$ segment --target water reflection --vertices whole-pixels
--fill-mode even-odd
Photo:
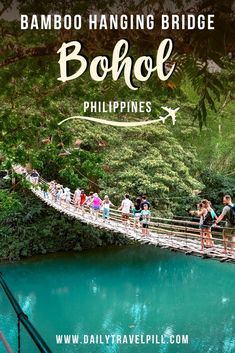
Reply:
[[[6,279],[27,314],[56,353],[94,352],[147,353],[167,352],[174,353],[235,352],[235,329],[234,320],[235,304],[233,300],[235,287],[234,266],[196,258],[149,247],[132,247],[113,250],[104,249],[78,254],[56,255],[36,259],[2,267]],[[83,345],[82,350],[72,346],[59,346],[55,344],[55,337],[57,333],[64,334],[155,334],[169,336],[173,334],[188,334],[190,338],[188,346],[154,345],[124,345]],[[16,335],[12,324],[14,318],[8,307],[4,307],[1,295],[0,300],[1,309],[0,319],[11,336]]]

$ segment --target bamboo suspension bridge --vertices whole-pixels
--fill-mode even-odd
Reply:
[[[45,191],[48,185],[47,181],[40,177],[40,181],[36,184],[31,183],[30,188],[32,192],[46,204],[67,216],[76,219],[80,222],[108,231],[121,234],[132,241],[147,245],[151,245],[162,248],[180,252],[190,255],[198,256],[204,259],[213,259],[222,262],[226,262],[235,263],[235,254],[223,253],[222,227],[212,228],[212,237],[210,240],[214,245],[209,247],[205,247],[201,250],[202,238],[199,227],[199,221],[192,220],[172,219],[160,217],[151,217],[151,221],[149,224],[149,234],[145,235],[141,234],[141,229],[133,227],[133,218],[130,217],[130,222],[124,225],[121,219],[121,212],[111,207],[109,220],[105,220],[99,215],[97,219],[91,214],[89,206],[85,206],[81,209],[75,205],[72,196],[70,203],[63,200],[58,201],[48,192],[46,198]],[[17,167],[13,168],[17,174],[22,174],[22,167]]]

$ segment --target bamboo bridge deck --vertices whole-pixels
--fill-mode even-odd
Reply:
[[[72,202],[68,203],[64,202],[56,202],[50,194],[48,198],[44,196],[43,185],[48,183],[40,177],[40,183],[36,185],[31,184],[31,191],[46,204],[67,216],[78,220],[83,223],[108,231],[121,234],[126,237],[131,241],[139,242],[140,244],[151,245],[162,248],[185,253],[187,255],[193,255],[198,256],[204,259],[213,259],[222,262],[226,262],[235,263],[235,254],[223,254],[222,227],[212,229],[212,239],[214,243],[213,247],[201,249],[201,238],[198,221],[185,220],[179,219],[172,219],[157,217],[151,217],[151,221],[149,227],[149,235],[143,235],[140,229],[133,228],[133,218],[130,217],[130,222],[128,225],[121,222],[121,212],[111,207],[109,220],[104,221],[100,215],[97,220],[96,220],[90,212],[90,208],[85,206],[83,211],[75,206]]]

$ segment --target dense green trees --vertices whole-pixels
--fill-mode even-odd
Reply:
[[[215,31],[174,31],[175,53],[171,61],[177,61],[177,70],[169,82],[161,82],[155,73],[147,82],[141,84],[139,90],[134,92],[127,88],[122,77],[115,83],[110,76],[101,83],[94,83],[87,74],[78,80],[62,83],[58,82],[59,70],[57,50],[65,40],[79,39],[84,42],[84,51],[90,58],[98,53],[109,54],[115,42],[124,36],[130,39],[132,46],[131,53],[134,58],[147,53],[155,55],[158,43],[165,37],[172,35],[172,31],[159,32],[159,27],[154,31],[132,32],[113,31],[87,32],[83,29],[78,33],[74,31],[19,31],[19,22],[0,19],[2,42],[0,53],[0,153],[1,169],[10,169],[13,163],[29,164],[38,169],[47,180],[56,179],[74,189],[79,186],[87,190],[98,191],[102,196],[107,192],[115,204],[119,204],[125,192],[129,192],[133,198],[140,193],[147,193],[157,214],[185,214],[199,200],[198,191],[202,191],[201,196],[209,198],[219,207],[222,194],[226,192],[234,193],[234,172],[235,164],[234,139],[235,127],[234,60],[228,56],[234,45],[232,38],[233,29],[232,2],[206,2],[196,1],[194,12],[217,13],[217,26]],[[127,121],[153,119],[163,113],[161,106],[180,107],[175,127],[167,120],[165,124],[158,124],[140,128],[128,129],[109,127],[82,121],[73,121],[57,126],[60,121],[70,116],[83,114],[83,101],[152,101],[152,113],[115,114],[111,113],[98,113],[90,115],[107,119]],[[45,221],[48,237],[52,215],[45,218],[44,207],[13,190],[1,192],[1,234],[9,235],[13,230],[37,233],[40,223]],[[46,13],[55,8],[64,13],[75,13],[88,14],[90,3],[85,1],[73,2],[35,2],[25,0],[17,2],[24,13]],[[153,7],[153,1],[131,2],[138,14],[141,6],[150,6],[157,18],[164,12],[167,2],[159,2],[158,8]],[[23,205],[31,203],[32,214],[30,224],[35,229],[27,228]],[[113,9],[108,1],[97,1],[97,7],[111,13]],[[61,221],[53,214],[56,224],[66,232],[68,228],[65,220]],[[220,65],[220,71],[210,72],[211,62]],[[185,12],[180,1],[175,3],[177,13]],[[131,3],[123,2],[123,8],[116,7],[121,14]],[[13,2],[3,1],[5,8]]]
[[[101,231],[99,229],[80,223],[75,220],[63,216],[52,208],[48,208],[32,194],[25,192],[23,188],[11,194],[6,190],[0,190],[0,203],[1,207],[0,218],[0,240],[1,244],[0,251],[0,260],[16,260],[20,258],[37,254],[44,254],[49,252],[74,250],[79,251],[92,248],[103,245],[119,245],[126,244],[127,240],[121,235],[113,237],[112,233]]]

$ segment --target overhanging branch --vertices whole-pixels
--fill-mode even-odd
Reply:
[[[17,53],[13,56],[5,59],[0,62],[0,67],[3,67],[17,62],[24,59],[32,57],[37,57],[51,55],[55,55],[56,53],[58,44],[57,43],[53,43],[46,46],[37,47],[31,48],[21,48],[17,49]]]

